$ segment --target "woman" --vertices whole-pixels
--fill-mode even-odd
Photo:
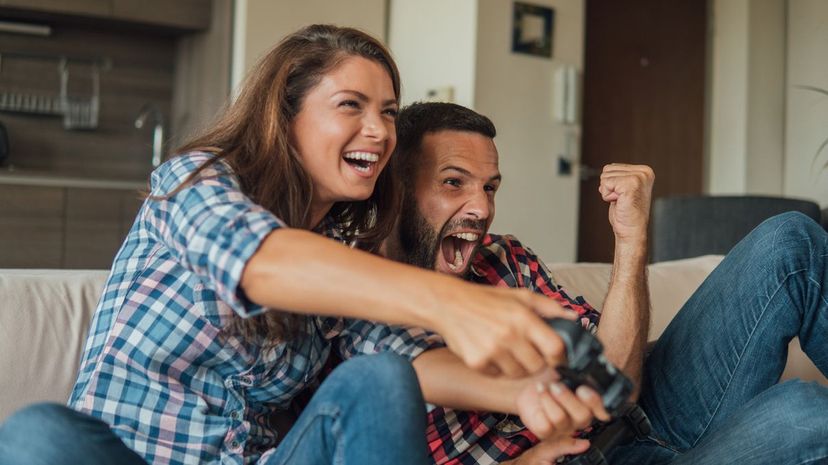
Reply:
[[[334,463],[425,463],[423,400],[409,361],[392,355],[358,357],[341,365],[322,384],[286,438],[278,438],[268,422],[274,410],[287,408],[296,394],[315,379],[328,357],[330,342],[342,327],[340,316],[422,327],[439,332],[452,350],[474,369],[523,376],[561,358],[560,340],[535,314],[560,315],[559,307],[534,294],[478,286],[378,258],[364,251],[375,251],[395,220],[398,198],[391,171],[384,170],[395,144],[395,119],[399,98],[399,75],[390,55],[378,41],[354,29],[312,25],[291,35],[266,55],[248,79],[237,101],[219,121],[151,175],[151,192],[116,258],[93,321],[70,405],[82,414],[53,406],[37,406],[9,420],[0,436],[6,463],[36,463],[37,457],[87,463]],[[433,344],[422,332],[414,332],[423,350]]]

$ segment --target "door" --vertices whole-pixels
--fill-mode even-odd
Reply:
[[[653,167],[656,177],[654,196],[701,193],[704,137],[705,67],[707,16],[707,0],[586,0],[582,164],[599,171],[606,164],[613,162],[647,164]],[[607,215],[608,207],[598,195],[598,177],[587,175],[581,184],[579,215],[578,261],[612,262],[614,241]],[[582,169],[582,176],[592,170]]]

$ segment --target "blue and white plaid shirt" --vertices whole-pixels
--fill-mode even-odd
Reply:
[[[251,317],[267,310],[246,299],[239,286],[245,264],[269,233],[285,224],[241,193],[239,182],[225,162],[219,162],[206,169],[179,192],[169,198],[146,201],[117,256],[92,322],[77,381],[68,404],[105,421],[124,442],[152,464],[216,463],[248,464],[266,460],[277,443],[276,431],[268,426],[271,413],[288,407],[294,396],[316,380],[332,349],[348,351],[367,347],[392,348],[412,358],[436,342],[422,330],[373,326],[369,323],[346,324],[339,318],[306,317],[302,336],[266,351],[222,330],[237,315]],[[160,198],[172,192],[212,155],[196,152],[174,157],[151,174],[152,195]],[[354,354],[342,353],[344,359]]]

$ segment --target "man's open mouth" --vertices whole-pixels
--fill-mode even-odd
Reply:
[[[457,232],[444,237],[441,242],[440,251],[444,261],[452,272],[461,272],[465,270],[481,237],[481,233],[471,232]]]
[[[379,154],[368,152],[348,152],[343,155],[344,160],[353,168],[357,171],[363,174],[370,175],[374,170],[374,168],[379,160]]]

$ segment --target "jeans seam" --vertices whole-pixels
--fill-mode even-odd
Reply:
[[[721,406],[725,396],[731,386],[735,373],[739,368],[743,359],[745,351],[752,341],[757,327],[759,323],[763,319],[768,307],[778,293],[791,276],[808,270],[806,269],[799,269],[789,273],[783,278],[767,301],[753,327],[743,348],[738,357],[738,361],[729,375],[729,379],[719,398],[716,407],[702,430],[697,436],[689,448],[695,447],[699,441],[706,433],[709,427]]]
[[[823,459],[828,458],[828,455],[821,455],[823,456],[813,458],[801,463],[800,465],[805,465],[809,464],[814,463]]]
[[[828,298],[825,297],[822,292],[822,285],[816,280],[810,277],[808,277],[808,281],[812,284],[817,288],[817,294],[820,300],[825,303],[828,304]]]
[[[316,421],[325,417],[330,417],[335,422],[340,415],[339,409],[335,407],[328,412],[320,412],[315,415],[313,419],[309,420],[307,424],[299,433],[299,438],[303,437]],[[285,456],[284,463],[288,463],[289,461],[297,450],[300,442],[297,438],[292,447]],[[333,427],[331,433],[334,437],[337,446],[338,446],[340,439],[338,429],[335,432]],[[336,457],[337,448],[335,445],[334,450],[334,457]]]

